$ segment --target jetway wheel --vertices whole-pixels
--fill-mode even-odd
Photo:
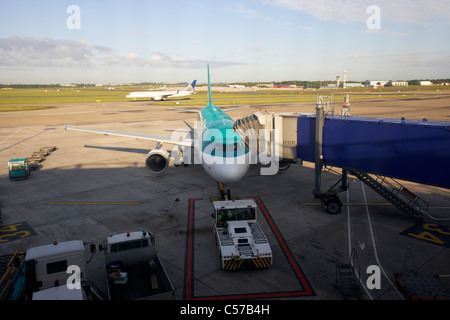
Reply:
[[[287,161],[283,161],[282,159],[279,163],[279,169],[280,171],[284,171],[288,170],[291,164],[291,162]]]
[[[341,201],[337,195],[335,196],[329,197],[325,197],[321,199],[322,204],[323,206],[329,214],[336,214],[340,213],[343,206],[343,205]]]
[[[331,214],[336,214],[340,213],[340,212],[342,208],[342,203],[341,205],[340,201],[333,201],[327,204],[327,212]]]

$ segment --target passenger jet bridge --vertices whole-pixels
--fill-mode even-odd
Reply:
[[[279,129],[279,146],[280,170],[287,169],[290,163],[306,161],[315,163],[315,185],[313,193],[319,199],[326,210],[331,213],[341,212],[342,204],[337,193],[348,189],[347,173],[354,175],[402,211],[416,218],[421,218],[428,208],[428,204],[396,181],[398,179],[450,189],[450,122],[440,122],[423,120],[419,121],[415,120],[357,117],[349,116],[348,96],[341,111],[341,115],[334,115],[334,111],[326,97],[318,97],[315,114],[284,113],[274,114],[255,113],[251,116],[237,120],[234,129],[244,137],[248,129],[253,129],[257,134],[264,132],[267,138],[265,150],[270,150],[270,144],[274,145],[273,129]],[[342,169],[342,178],[326,192],[321,191],[321,174],[323,167],[337,167]],[[332,189],[340,183],[339,191]],[[257,153],[261,152],[261,146],[259,142]]]

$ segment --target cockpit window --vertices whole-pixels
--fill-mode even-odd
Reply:
[[[219,152],[226,152],[227,154],[232,153],[238,153],[243,150],[245,150],[245,144],[242,142],[237,142],[233,144],[227,144],[217,143],[215,146],[216,151]]]
[[[209,153],[213,156],[232,157],[240,156],[244,154],[246,149],[246,145],[243,141],[230,144],[218,143],[214,143],[214,141],[203,141],[203,150]]]

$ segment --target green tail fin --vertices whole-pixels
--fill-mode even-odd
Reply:
[[[209,104],[207,105],[212,106],[211,91],[210,76],[209,68],[209,64],[207,65],[208,73],[208,92]]]

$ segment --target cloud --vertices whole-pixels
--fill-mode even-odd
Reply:
[[[157,55],[155,55],[150,58],[152,62],[153,61],[161,61],[162,59],[162,57]]]
[[[310,31],[314,31],[317,29],[314,27],[308,26],[296,24],[286,23],[285,23],[280,26],[280,27],[285,29],[288,30],[297,30]]]
[[[361,7],[361,2],[366,2],[358,0],[354,1],[336,0],[316,0],[312,1],[302,0],[277,0],[275,1],[267,1],[266,4],[273,4],[290,9],[310,14],[320,20],[327,21],[343,22],[356,21],[354,20],[361,21],[364,15],[366,16],[365,12],[367,5]]]
[[[229,10],[228,11],[243,15],[248,18],[255,18],[259,19],[266,20],[269,18],[265,16],[259,11],[255,10],[246,8],[245,6],[239,3],[233,3],[225,10]]]
[[[410,36],[414,34],[410,32],[397,32],[386,29],[382,28],[384,29],[366,29],[361,31],[361,33],[366,34],[370,34],[377,35],[375,34],[384,35],[391,38],[402,38]]]
[[[450,15],[450,2],[438,0],[378,0],[374,1],[362,0],[355,0],[351,1],[345,0],[277,0],[273,1],[264,1],[264,4],[270,5],[272,4],[293,10],[303,12],[311,15],[322,21],[329,21],[346,23],[349,22],[364,22],[372,14],[367,12],[367,8],[371,5],[375,5],[380,8],[381,20],[414,24],[425,24],[435,18],[442,18],[447,19]]]
[[[386,58],[402,60],[412,59],[416,61],[423,58],[422,53],[414,52],[386,52],[382,53],[353,53],[348,56],[348,58],[353,59],[363,59],[382,58]]]
[[[91,59],[99,55],[111,53],[112,49],[106,47],[93,45],[86,41],[58,40],[40,37],[24,37],[12,36],[8,38],[0,38],[0,66],[21,67],[27,66],[32,67],[61,67],[86,66],[90,64]]]
[[[311,27],[299,25],[299,26],[296,27],[301,30],[311,31],[315,31],[316,29],[315,27]]]
[[[427,53],[415,53],[408,55],[399,55],[394,57],[396,64],[404,65],[406,68],[410,68],[416,70],[421,70],[422,73],[433,73],[437,74],[439,73],[443,74],[442,77],[446,77],[444,75],[450,67],[450,55],[445,52],[438,52],[433,54]]]
[[[354,59],[366,58],[370,58],[374,57],[374,55],[369,53],[355,53],[350,55],[349,54],[349,58]]]
[[[214,60],[208,61],[204,59],[187,59],[180,57],[174,57],[161,52],[153,52],[148,57],[140,56],[139,54],[132,52],[124,54],[116,54],[112,48],[92,44],[86,41],[60,40],[38,37],[24,37],[12,36],[8,38],[0,38],[0,67],[18,67],[22,68],[26,67],[47,68],[82,68],[127,67],[181,68],[204,68],[207,63],[213,63],[217,67],[222,67],[243,64],[238,62]]]
[[[99,58],[97,64],[100,65],[126,67],[141,67],[164,68],[180,68],[203,69],[208,64],[214,64],[216,68],[244,64],[239,62],[227,61],[222,61],[215,59],[208,60],[204,59],[186,59],[181,57],[173,56],[160,52],[156,52],[149,57],[143,57],[133,53],[114,55],[109,55]]]

